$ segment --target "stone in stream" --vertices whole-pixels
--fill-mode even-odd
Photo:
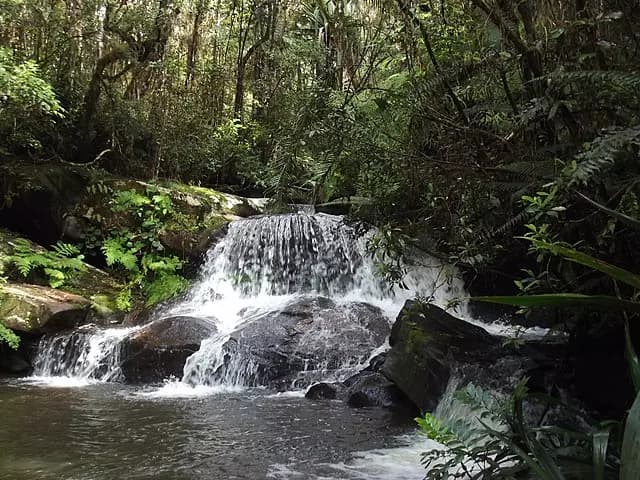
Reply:
[[[521,341],[518,346],[504,342],[504,338],[491,335],[478,326],[454,317],[435,305],[408,301],[400,313],[391,333],[390,340],[391,347],[380,373],[390,380],[422,411],[433,411],[443,395],[451,378],[455,375],[461,388],[470,383],[486,390],[510,394],[517,382],[526,377],[530,377],[529,386],[537,391],[550,391],[560,385],[569,385],[570,381],[561,367],[567,347],[562,339],[541,339]]]
[[[149,323],[123,341],[121,370],[125,381],[129,383],[156,383],[170,377],[181,377],[186,359],[198,350],[202,341],[212,336],[217,331],[213,319],[184,316],[175,316],[157,320]]]
[[[391,348],[382,369],[382,374],[395,383],[421,410],[430,411],[434,409],[445,390],[452,370],[452,362],[490,362],[496,359],[496,348],[500,345],[500,341],[479,327],[454,317],[435,305],[409,301],[404,306],[392,328],[390,339]]]
[[[340,400],[355,408],[370,407],[380,407],[397,410],[402,409],[413,415],[416,411],[412,403],[400,389],[379,372],[386,358],[386,354],[381,354],[371,359],[368,367],[342,382],[328,383],[319,383],[311,386],[305,395],[306,398],[313,400]]]
[[[226,362],[215,374],[220,378],[229,377],[229,369],[242,367],[244,384],[268,386],[280,390],[304,387],[328,376],[344,374],[366,360],[370,352],[384,343],[390,330],[388,321],[380,309],[368,304],[359,302],[338,303],[324,297],[307,296],[294,301],[280,310],[269,312],[244,311],[243,315],[246,321],[231,336],[224,346]]]

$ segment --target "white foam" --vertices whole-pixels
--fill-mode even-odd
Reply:
[[[98,381],[85,378],[62,376],[34,376],[21,379],[23,381],[31,385],[55,388],[77,388],[84,387],[98,383]]]
[[[427,451],[444,448],[443,446],[419,434],[405,436],[398,439],[403,445],[394,448],[378,449],[367,451],[355,452],[349,461],[333,464],[322,464],[317,465],[335,473],[325,475],[310,475],[301,471],[297,464],[275,464],[270,467],[267,478],[278,480],[306,479],[315,480],[423,480],[427,472],[421,462],[421,454]]]
[[[199,385],[192,386],[180,381],[167,381],[164,386],[157,390],[137,392],[135,395],[141,397],[163,399],[161,398],[198,398],[224,394],[237,393],[241,392],[246,389],[238,386],[220,385],[209,386]]]
[[[279,392],[278,393],[267,395],[268,398],[304,398],[306,393],[306,390],[293,390],[289,391]]]

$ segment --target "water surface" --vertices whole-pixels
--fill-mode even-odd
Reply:
[[[158,397],[154,390],[145,391],[116,384],[97,383],[80,388],[41,386],[28,381],[0,381],[0,408],[2,419],[0,434],[0,479],[15,480],[64,479],[71,480],[176,479],[203,480],[232,479],[421,479],[422,475],[416,443],[413,424],[407,418],[382,409],[352,409],[340,402],[316,402],[291,394],[279,395],[263,390],[249,390],[202,395]]]

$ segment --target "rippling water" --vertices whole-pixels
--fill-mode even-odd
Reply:
[[[423,446],[413,438],[414,426],[404,418],[396,418],[393,413],[380,409],[351,409],[339,402],[314,402],[292,394],[274,395],[262,389],[183,398],[158,398],[155,394],[115,384],[95,384],[77,388],[43,386],[21,381],[0,382],[0,479],[23,480],[106,480],[143,479],[170,480],[264,479],[422,479],[418,453]]]

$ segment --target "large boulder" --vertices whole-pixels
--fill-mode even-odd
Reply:
[[[0,162],[0,225],[23,234],[40,243],[51,244],[60,239],[62,233],[64,212],[75,205],[85,190],[90,178],[90,169],[52,162],[44,163],[21,159]]]
[[[43,333],[56,330],[72,328],[86,322],[92,302],[81,296],[37,285],[19,284],[8,283],[0,287],[0,321],[7,327],[17,331],[32,333]]]
[[[401,311],[391,331],[390,342],[391,347],[382,370],[383,374],[392,381],[422,410],[433,410],[446,389],[454,362],[476,363],[491,362],[495,359],[495,351],[500,342],[481,328],[454,317],[435,305],[409,301]]]
[[[144,326],[123,341],[121,370],[125,381],[132,383],[157,383],[169,377],[181,377],[186,359],[198,350],[202,341],[212,336],[216,331],[215,321],[211,319],[183,316],[176,316],[156,320]]]
[[[565,339],[561,338],[522,339],[517,342],[505,342],[505,338],[491,335],[482,328],[454,317],[435,305],[412,301],[407,301],[392,329],[390,340],[391,347],[380,372],[395,384],[421,411],[433,411],[452,380],[461,388],[470,383],[490,391],[508,393],[523,377],[529,377],[529,387],[535,391],[547,392],[561,384],[568,385],[567,372],[561,367],[566,349]]]
[[[302,388],[328,376],[345,376],[367,360],[370,352],[384,343],[389,333],[389,323],[381,310],[369,304],[357,302],[337,303],[327,298],[307,296],[294,301],[278,311],[264,312],[245,311],[245,323],[231,335],[223,347],[226,353],[226,363],[216,375],[223,377],[229,368],[244,370],[245,383],[268,386],[278,389]]]

